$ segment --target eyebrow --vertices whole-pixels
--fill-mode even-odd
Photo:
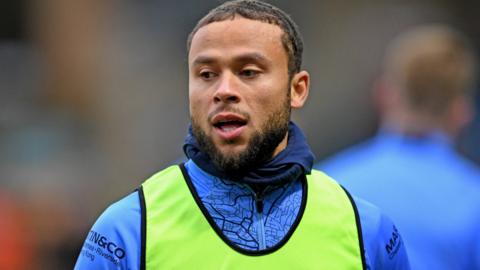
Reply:
[[[215,59],[214,57],[206,56],[197,56],[192,63],[192,66],[196,66],[206,64],[211,64],[217,61]]]
[[[250,63],[252,62],[261,64],[265,65],[266,64],[270,64],[271,60],[267,59],[267,57],[260,53],[256,52],[252,52],[250,53],[246,53],[236,56],[233,58],[233,62],[242,63]],[[203,56],[201,55],[197,57],[193,61],[192,65],[195,66],[214,63],[218,61],[216,57],[207,56]]]

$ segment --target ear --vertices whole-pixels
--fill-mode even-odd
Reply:
[[[309,92],[310,76],[308,72],[306,71],[300,71],[294,75],[291,81],[290,87],[291,107],[297,109],[303,107],[304,104],[308,96]]]
[[[390,109],[395,105],[395,96],[396,92],[392,88],[392,84],[389,84],[384,76],[380,76],[374,80],[372,90],[372,100],[375,107],[379,113],[380,116],[385,116]]]
[[[398,113],[400,110],[404,110],[404,101],[401,95],[402,90],[399,88],[398,83],[394,83],[388,78],[383,74],[374,81],[372,89],[372,100],[377,111],[381,119],[389,118],[393,115]]]
[[[470,100],[465,96],[460,96],[453,100],[447,112],[446,119],[446,127],[448,132],[455,136],[456,135],[473,120],[474,114],[473,110],[473,106]]]

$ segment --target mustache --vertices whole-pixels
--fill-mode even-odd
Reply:
[[[250,120],[250,114],[246,112],[241,110],[238,108],[227,105],[228,106],[221,106],[217,108],[213,111],[208,114],[207,119],[210,123],[214,116],[220,113],[223,113],[228,112],[238,114],[245,118],[247,121]]]

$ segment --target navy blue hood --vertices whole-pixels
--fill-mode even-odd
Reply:
[[[240,175],[237,174],[234,176],[226,174],[218,169],[214,165],[209,156],[201,151],[193,134],[191,126],[189,128],[189,132],[185,140],[183,149],[187,157],[192,160],[203,170],[212,175],[225,179],[248,184],[265,184],[272,185],[281,184],[295,180],[302,174],[310,174],[313,164],[315,158],[310,148],[302,131],[292,122],[289,123],[288,142],[287,147],[272,159],[264,163],[260,164],[248,171],[244,172]]]

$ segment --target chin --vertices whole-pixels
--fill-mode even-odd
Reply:
[[[242,154],[246,149],[246,145],[230,145],[217,146],[217,148],[221,154],[225,157],[229,157],[229,158],[238,156]]]

